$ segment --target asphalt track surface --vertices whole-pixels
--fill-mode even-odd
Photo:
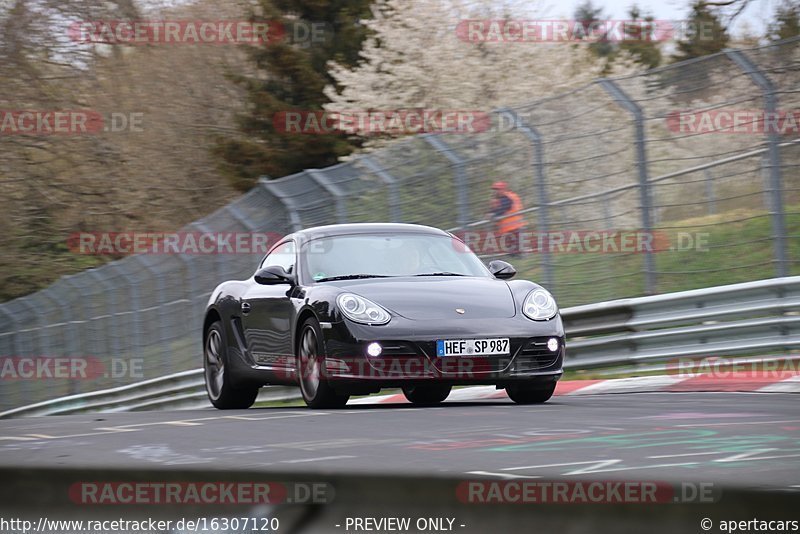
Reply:
[[[354,405],[341,410],[315,411],[302,408],[260,408],[237,411],[196,410],[190,411],[115,413],[0,420],[0,467],[31,468],[80,468],[243,470],[262,473],[362,474],[504,479],[512,478],[695,481],[800,492],[800,412],[798,395],[753,393],[639,393],[556,397],[543,406],[518,406],[505,399],[466,403],[447,402],[436,408],[418,408],[400,404]]]

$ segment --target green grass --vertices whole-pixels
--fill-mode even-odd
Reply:
[[[695,240],[700,233],[705,244],[698,249],[680,250],[662,250],[654,253],[656,275],[655,293],[666,293],[775,277],[775,270],[771,218],[766,212],[751,210],[735,210],[723,214],[666,223],[658,231],[658,241],[674,246],[681,235],[691,235]],[[644,270],[645,253],[552,253],[554,279],[549,286],[562,307],[646,294]],[[789,206],[786,217],[788,258],[796,260],[788,266],[791,275],[800,274],[800,238],[800,206]],[[542,257],[540,253],[530,253],[511,260],[518,272],[518,277],[543,282]]]

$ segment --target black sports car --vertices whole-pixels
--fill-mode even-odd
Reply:
[[[411,224],[347,224],[312,228],[288,235],[271,248],[249,280],[224,282],[213,291],[207,307],[203,329],[205,381],[212,405],[221,409],[250,407],[262,385],[299,385],[306,404],[314,409],[344,406],[351,395],[371,394],[388,387],[400,387],[411,403],[431,405],[445,400],[453,385],[482,384],[505,388],[511,400],[524,404],[547,402],[561,374],[566,345],[563,326],[554,298],[539,285],[526,280],[506,281],[517,273],[510,264],[495,259],[487,267],[458,237],[439,229]]]

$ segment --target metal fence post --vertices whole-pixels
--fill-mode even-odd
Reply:
[[[103,336],[103,338],[84,341],[83,344],[84,350],[90,346],[95,348],[89,356],[98,357],[104,357],[109,356],[113,358],[117,357],[118,351],[111,349],[109,346],[112,340],[108,336]],[[90,269],[84,273],[95,282],[91,285],[102,287],[105,290],[106,288],[105,280],[98,274],[97,269]],[[113,315],[102,312],[98,314],[87,313],[85,319],[87,325],[106,318],[106,314],[110,322],[116,323],[116,321],[111,321]],[[94,295],[91,297],[104,300],[106,309],[111,309],[117,306],[115,302],[109,307],[109,293],[104,290],[100,297]],[[116,336],[113,336],[113,342],[117,343]],[[87,326],[84,326],[84,330],[87,330]]]
[[[292,200],[271,184],[269,180],[262,176],[259,180],[260,186],[268,193],[278,200],[283,205],[287,212],[289,217],[289,221],[293,231],[298,231],[302,229],[303,225],[296,208]]]
[[[155,316],[157,323],[154,328],[148,328],[148,337],[152,340],[155,336],[153,330],[157,330],[158,342],[154,345],[163,352],[168,346],[169,335],[173,335],[169,330],[169,323],[167,306],[166,291],[164,276],[150,263],[152,256],[144,254],[138,254],[131,257],[132,261],[136,261],[146,271],[152,274],[151,279],[155,280],[157,289],[155,302],[149,306],[148,316]],[[157,370],[160,373],[166,372],[168,366],[175,362],[171,359],[164,358],[158,363],[161,367]],[[176,370],[169,367],[172,371]]]
[[[602,195],[602,204],[603,218],[605,226],[605,230],[611,230],[612,226],[612,218],[611,209],[609,203],[608,195]]]
[[[215,284],[221,283],[225,278],[225,276],[223,272],[223,268],[221,264],[221,259],[219,254],[214,254],[213,264],[214,268]],[[192,223],[192,225],[200,230],[204,234],[209,235],[213,235],[213,230],[203,222]]]
[[[716,213],[716,198],[714,189],[713,176],[710,169],[704,169],[703,174],[704,172],[705,193],[708,204],[708,214],[712,215]]]
[[[46,334],[47,329],[56,327],[52,324],[46,325],[43,324],[41,329],[42,333],[42,345],[44,349],[44,354],[49,355],[57,356],[62,349],[62,347],[58,347],[54,349],[53,344],[50,339],[53,334]],[[50,309],[61,309],[63,314],[62,302],[59,299],[52,295],[53,291],[53,286],[49,286],[39,292],[43,298],[47,299],[51,304]]]
[[[0,313],[8,319],[7,325],[9,329],[2,333],[5,335],[9,335],[11,338],[8,343],[4,343],[10,350],[12,345],[16,340],[17,335],[14,330],[16,323],[13,315],[5,310],[5,306],[0,305]],[[13,391],[9,387],[0,388],[0,406],[5,407],[12,405],[13,395]],[[4,353],[5,351],[0,352],[0,356],[5,357],[19,356],[11,353]]]
[[[126,260],[122,260],[122,262],[116,264],[115,266],[121,275],[127,282],[130,300],[128,302],[130,306],[129,311],[120,313],[121,321],[122,324],[132,324],[133,328],[132,336],[135,342],[131,343],[131,353],[141,357],[144,355],[139,341],[144,338],[144,334],[142,326],[138,285],[129,273],[127,273],[123,265]],[[129,322],[123,318],[127,315],[131,315],[133,319]]]
[[[225,207],[225,209],[231,216],[233,218],[243,226],[250,232],[256,232],[260,230],[258,226],[253,223],[242,214],[241,210],[233,204],[230,204]]]
[[[80,351],[79,346],[79,337],[74,326],[72,315],[74,311],[74,308],[68,298],[57,299],[61,310],[62,321],[65,334],[64,337],[66,344],[65,350],[67,355],[73,356],[78,355]]]
[[[759,160],[760,162],[759,172],[762,186],[763,189],[762,194],[764,206],[770,212],[774,211],[772,208],[773,204],[771,196],[769,160],[767,155],[763,155]]]
[[[118,310],[119,303],[117,297],[117,291],[113,284],[107,284],[108,280],[101,275],[101,269],[88,269],[87,274],[93,278],[97,283],[103,287],[108,310],[108,315],[109,323],[114,330],[119,330],[119,317],[114,310]],[[106,339],[106,352],[113,358],[118,358],[121,352],[119,344],[119,336],[112,334],[110,340]]]
[[[467,181],[464,169],[465,160],[451,147],[446,144],[435,134],[423,134],[422,138],[447,158],[454,170],[454,181],[457,192],[458,220],[457,222],[460,228],[465,228],[469,221],[469,206],[467,186]]]
[[[346,202],[347,193],[342,190],[339,186],[331,182],[325,177],[324,172],[318,169],[306,169],[305,172],[330,195],[334,197],[334,201],[336,206],[337,222],[341,224],[348,222],[348,218]]]
[[[367,156],[361,156],[359,159],[365,166],[386,184],[388,188],[391,219],[392,222],[401,222],[402,220],[398,183],[396,179],[377,162]]]
[[[644,125],[644,115],[640,106],[633,100],[615,83],[609,79],[605,78],[598,81],[602,88],[618,103],[633,116],[635,124],[635,139],[641,208],[642,229],[647,235],[652,235],[653,226],[652,219],[653,209],[649,183],[648,166],[646,151],[646,139]],[[645,294],[655,294],[656,276],[653,251],[648,248],[644,253]]]
[[[177,257],[184,265],[186,272],[186,286],[188,291],[186,300],[188,301],[189,313],[191,317],[191,329],[202,330],[202,323],[204,318],[200,306],[194,304],[194,300],[199,293],[199,289],[196,285],[196,279],[195,270],[192,257],[186,254],[178,254]]]
[[[69,327],[69,345],[68,354],[72,357],[78,355],[87,356],[85,348],[89,346],[89,340],[84,338],[87,336],[81,336],[81,331],[85,331],[84,323],[86,325],[85,303],[79,299],[79,306],[73,305],[69,311],[70,313],[68,321]],[[72,281],[78,274],[62,278],[64,284],[75,290],[76,295],[83,296],[82,288]],[[74,377],[70,377],[69,384],[70,394],[76,393],[79,389]],[[77,319],[75,316],[77,309],[75,308],[80,308],[80,315]]]
[[[31,301],[36,301],[42,296],[40,291],[24,298],[20,301],[28,310],[32,318],[35,318],[37,326],[36,328],[30,328],[27,333],[29,345],[29,354],[35,357],[47,357],[51,355],[43,343],[44,337],[43,332],[46,327],[45,317],[43,315],[41,306],[34,305]]]
[[[768,165],[770,185],[770,197],[771,201],[769,207],[771,216],[776,267],[776,277],[782,277],[788,276],[788,267],[786,245],[786,233],[782,194],[782,183],[778,133],[772,129],[767,130],[766,135],[768,146]],[[761,89],[764,101],[765,120],[770,117],[777,117],[777,110],[778,102],[776,86],[741,50],[726,49],[724,53],[730,59],[751,78],[756,85]]]
[[[15,337],[16,357],[36,357],[40,355],[35,353],[28,329],[23,327]],[[34,317],[37,315],[37,311],[28,303],[30,296],[26,296],[18,300],[20,306],[24,306],[29,315],[21,314],[22,318],[20,325],[26,325],[33,321]],[[35,390],[35,386],[39,384],[35,381],[21,380],[22,392],[24,397],[29,397]]]
[[[224,210],[229,213],[231,217],[244,227],[252,234],[258,233],[263,231],[261,227],[254,223],[245,216],[237,205],[233,204],[229,204]],[[250,254],[243,254],[238,250],[234,250],[234,258],[238,261],[232,262],[239,266],[238,258],[244,257],[242,268],[244,266],[244,262],[247,261],[246,270],[251,268],[258,262],[252,262],[248,256],[252,255],[260,260],[274,243],[270,243],[267,238],[266,250],[258,251],[250,250]],[[236,276],[240,273],[238,271],[235,273],[230,273],[229,276]]]
[[[35,356],[24,349],[25,333],[21,327],[24,323],[24,317],[21,318],[19,312],[14,313],[12,309],[12,313],[7,314],[12,320],[13,342],[13,346],[14,354],[10,356],[16,357]],[[31,392],[31,385],[29,380],[20,380],[19,387],[16,391],[22,398],[30,398]],[[23,297],[16,300],[21,300],[27,297]]]
[[[503,108],[497,113],[504,113],[511,117],[516,128],[520,131],[530,140],[533,150],[532,156],[534,172],[534,182],[536,186],[536,197],[538,201],[538,231],[545,235],[545,240],[549,230],[549,203],[545,173],[544,155],[541,135],[537,129],[528,123],[514,111],[508,108]],[[549,250],[549,246],[545,246],[540,252],[543,277],[543,283],[552,290],[554,283],[551,260]]]

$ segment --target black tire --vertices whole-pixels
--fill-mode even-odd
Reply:
[[[298,380],[303,398],[308,407],[315,409],[324,409],[339,408],[345,406],[349,399],[349,395],[337,393],[328,383],[324,371],[324,351],[320,326],[318,321],[313,317],[306,320],[301,327],[298,341],[296,358],[298,369]]]
[[[523,405],[538,404],[544,403],[552,397],[557,383],[553,382],[545,385],[537,384],[522,384],[514,386],[508,386],[505,388],[507,394],[515,403]]]
[[[247,387],[233,387],[230,374],[225,368],[229,368],[228,361],[226,336],[221,322],[217,321],[212,324],[206,332],[204,338],[204,375],[207,394],[212,405],[218,409],[245,409],[251,407],[254,403],[258,393],[259,387],[255,386]]]
[[[403,393],[407,400],[413,404],[423,406],[430,406],[439,404],[445,400],[451,392],[452,386],[448,385],[420,385],[418,386],[409,386],[403,387]]]

